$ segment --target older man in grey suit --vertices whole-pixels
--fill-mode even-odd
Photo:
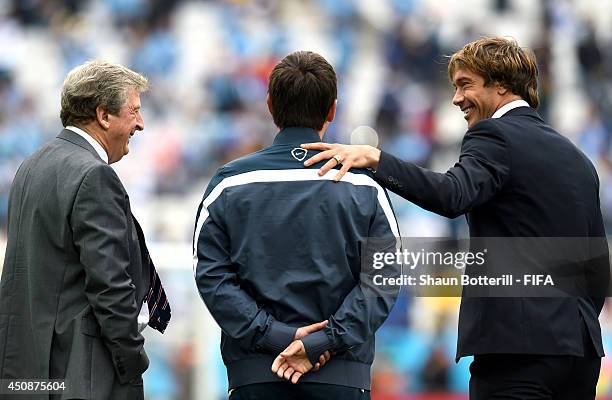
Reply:
[[[141,229],[131,212],[128,195],[114,170],[109,166],[127,154],[130,137],[145,127],[140,111],[140,93],[147,89],[148,83],[144,77],[120,65],[94,61],[83,64],[71,71],[64,82],[61,98],[61,119],[65,129],[55,138],[32,155],[20,166],[12,185],[9,204],[8,240],[0,289],[0,377],[7,382],[23,379],[58,379],[64,381],[61,399],[143,399],[142,373],[147,369],[149,361],[143,347],[145,341],[138,328],[138,316],[144,301],[148,304],[149,325],[163,332],[170,318],[170,310],[161,283],[149,256]],[[30,395],[48,399],[49,392]]]

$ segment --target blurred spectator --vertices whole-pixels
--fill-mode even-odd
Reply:
[[[443,349],[439,346],[434,346],[421,372],[423,384],[423,391],[430,393],[444,393],[449,391],[448,377],[449,361],[447,356]]]

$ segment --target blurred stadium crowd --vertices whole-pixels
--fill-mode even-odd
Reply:
[[[536,52],[540,69],[541,115],[582,149],[596,165],[601,179],[601,205],[608,232],[612,231],[612,0],[461,0],[252,0],[198,1],[162,0],[0,0],[0,236],[5,236],[8,192],[19,162],[60,131],[59,93],[63,78],[71,68],[93,57],[123,63],[150,78],[151,90],[142,97],[145,129],[131,141],[131,154],[115,166],[132,198],[132,207],[141,220],[163,273],[168,276],[170,297],[175,298],[174,326],[164,338],[150,334],[151,366],[145,382],[148,399],[223,398],[224,372],[218,352],[218,333],[211,319],[206,317],[192,281],[189,252],[196,207],[211,174],[226,161],[269,145],[276,131],[265,105],[267,76],[277,61],[292,50],[317,50],[333,64],[339,76],[338,115],[325,140],[349,143],[351,130],[363,124],[377,129],[380,147],[400,157],[442,172],[456,160],[465,125],[461,113],[451,105],[452,90],[448,81],[444,56],[483,34],[511,36]],[[457,298],[402,298],[380,333],[373,386],[377,396],[436,393],[440,399],[467,393],[469,359],[454,365]],[[464,218],[448,220],[424,211],[403,200],[393,198],[403,236],[467,236]],[[604,359],[599,393],[612,395],[612,361]],[[602,317],[608,354],[612,351],[612,304],[607,304]]]

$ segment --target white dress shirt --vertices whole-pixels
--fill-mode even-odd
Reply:
[[[530,107],[528,103],[525,100],[521,99],[519,100],[515,100],[506,104],[498,109],[491,117],[492,118],[499,118],[505,114],[509,111],[515,108],[522,107]]]
[[[73,126],[67,126],[66,129],[70,130],[76,133],[82,137],[89,142],[96,151],[102,160],[108,164],[108,156],[106,152],[103,148],[93,137],[83,130],[77,127]]]

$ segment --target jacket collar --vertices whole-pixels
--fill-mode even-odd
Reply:
[[[59,138],[68,141],[87,150],[93,154],[97,158],[104,161],[90,143],[86,139],[82,137],[78,134],[72,131],[67,129],[63,129],[56,138]]]
[[[102,160],[104,160],[108,165],[108,156],[102,145],[95,140],[92,136],[82,129],[75,126],[68,126],[64,128],[71,131],[72,131],[78,134],[82,137],[86,139],[90,145],[94,148]]]
[[[509,111],[515,108],[522,107],[529,107],[529,105],[525,100],[521,99],[518,99],[507,103],[495,111],[491,118],[498,118],[502,116]]]
[[[299,147],[299,145],[304,143],[321,142],[319,135],[315,130],[311,128],[299,127],[289,127],[281,130],[276,136],[274,140],[273,145],[291,145]]]
[[[531,107],[519,107],[511,110],[507,112],[502,116],[499,118],[503,118],[509,116],[529,116],[534,117],[542,121],[544,120],[542,118],[535,109]]]

